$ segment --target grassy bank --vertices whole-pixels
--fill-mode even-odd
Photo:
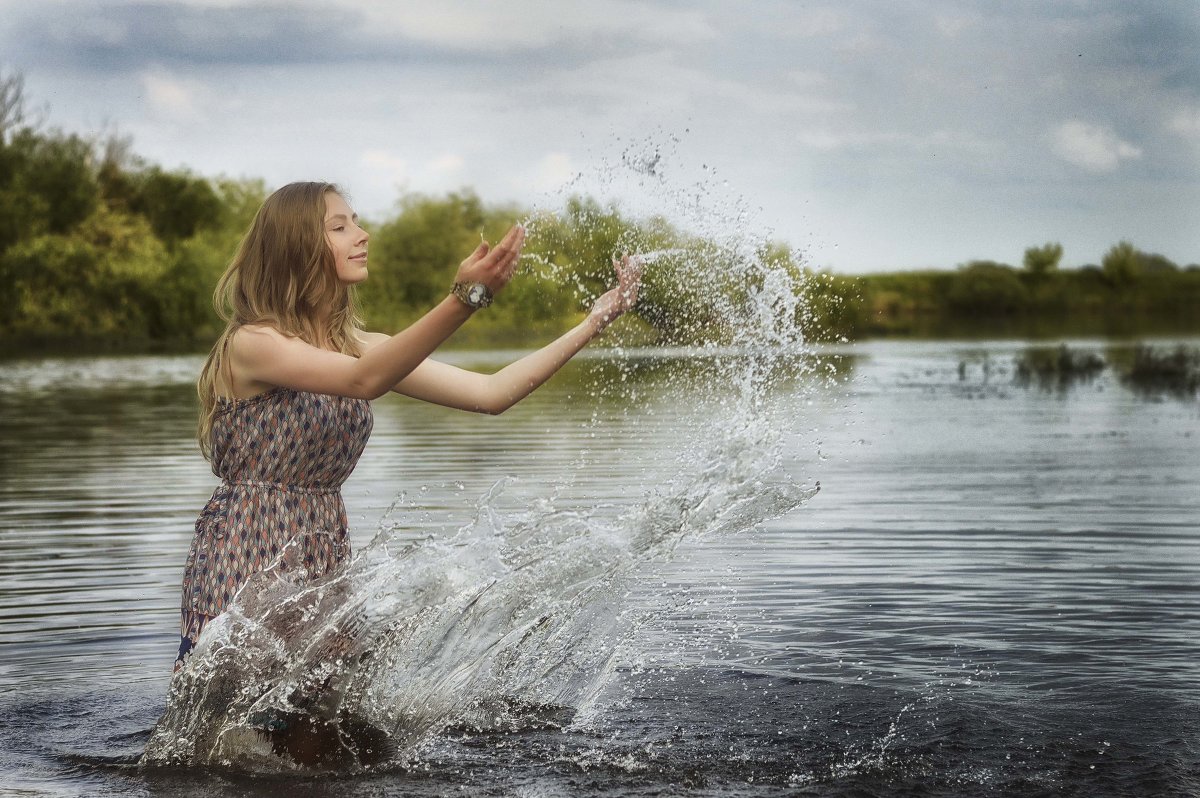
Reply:
[[[1169,263],[1118,277],[1098,266],[1039,274],[1000,264],[969,264],[954,271],[899,272],[835,278],[834,292],[841,304],[827,316],[832,329],[850,338],[891,337],[966,339],[992,338],[1048,339],[1066,337],[1129,337],[1200,333],[1200,267],[1181,268]],[[1152,258],[1134,249],[1136,257]]]

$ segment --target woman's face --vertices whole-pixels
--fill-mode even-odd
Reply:
[[[337,275],[341,282],[348,285],[361,282],[367,278],[367,246],[369,234],[357,224],[358,218],[343,197],[334,192],[326,192],[325,197],[325,228],[326,238],[335,259]]]

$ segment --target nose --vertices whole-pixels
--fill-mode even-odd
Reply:
[[[369,240],[370,236],[369,232],[360,226],[359,227],[360,234],[359,243],[365,244]]]

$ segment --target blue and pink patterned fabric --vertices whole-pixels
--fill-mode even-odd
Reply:
[[[299,562],[309,580],[328,574],[350,556],[347,517],[340,490],[358,461],[374,424],[368,401],[278,388],[246,400],[220,400],[212,431],[212,468],[222,480],[198,518],[184,574],[181,611],[181,640],[177,668],[195,643],[205,622],[221,613],[248,579],[271,566],[290,542],[298,546]]]

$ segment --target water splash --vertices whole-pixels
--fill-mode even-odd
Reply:
[[[637,257],[645,264],[653,263],[661,258],[668,257],[686,256],[687,252],[684,248],[678,247],[674,247],[637,253]]]
[[[172,681],[167,709],[146,746],[142,765],[199,764],[257,773],[353,770],[405,765],[448,728],[494,729],[567,725],[597,699],[623,640],[639,618],[621,598],[651,563],[667,561],[683,540],[743,532],[802,505],[818,490],[782,469],[782,454],[795,421],[776,401],[780,383],[812,375],[803,331],[805,309],[796,271],[767,256],[766,237],[747,234],[744,203],[703,208],[704,190],[674,188],[665,177],[664,148],[648,144],[627,148],[619,166],[598,169],[605,183],[618,171],[649,182],[662,203],[704,223],[702,242],[655,248],[636,231],[620,242],[662,267],[662,290],[700,291],[702,302],[677,304],[677,326],[695,336],[700,367],[674,369],[666,377],[681,404],[679,447],[630,475],[630,493],[641,495],[616,514],[562,500],[552,491],[532,501],[514,500],[512,481],[501,481],[479,499],[475,521],[443,536],[407,543],[389,525],[343,569],[317,581],[306,581],[295,551],[286,549],[275,566],[250,580],[225,614],[207,626],[186,666]],[[635,406],[637,387],[626,371],[635,360],[618,347],[613,388]]]

